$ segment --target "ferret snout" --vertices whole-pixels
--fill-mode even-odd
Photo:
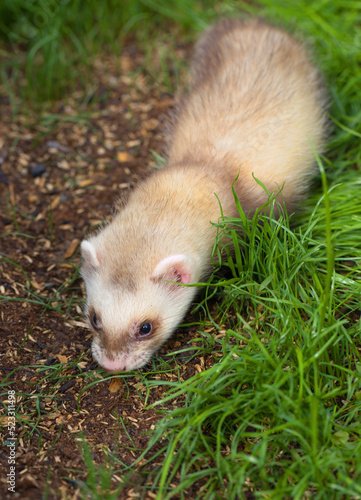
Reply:
[[[116,356],[112,357],[103,352],[101,354],[97,352],[96,346],[93,345],[93,349],[92,349],[94,357],[97,361],[107,372],[124,371],[132,369],[133,367],[128,354],[120,354]]]
[[[118,353],[114,356],[111,352],[107,352],[107,351],[99,340],[99,339],[94,338],[92,344],[92,354],[94,358],[105,370],[109,372],[129,370],[129,361],[127,364],[127,360],[129,360],[129,353]]]
[[[147,356],[147,352],[137,352],[137,350],[124,352],[112,352],[108,351],[101,345],[97,339],[94,339],[92,345],[92,355],[102,368],[108,372],[123,371],[135,370],[142,366],[147,362],[151,355],[151,351]]]
[[[108,372],[121,371],[127,370],[126,361],[125,359],[117,360],[111,360],[106,357],[103,357],[100,362],[101,366]]]

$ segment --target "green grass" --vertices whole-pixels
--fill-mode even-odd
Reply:
[[[244,498],[245,491],[253,491],[256,498],[292,499],[313,498],[322,499],[359,498],[361,494],[361,390],[360,321],[352,322],[351,315],[361,313],[361,197],[354,184],[350,182],[328,190],[326,183],[314,210],[308,213],[307,220],[292,230],[287,213],[277,220],[260,212],[248,221],[239,205],[240,219],[222,221],[219,225],[220,233],[229,232],[229,246],[234,246],[235,258],[230,251],[223,263],[232,275],[224,280],[214,279],[207,287],[208,294],[213,295],[213,287],[217,287],[223,299],[216,318],[208,318],[222,334],[208,338],[207,352],[214,354],[214,366],[183,382],[168,383],[171,387],[167,396],[156,404],[160,406],[180,398],[185,403],[171,412],[167,412],[155,432],[145,453],[149,460],[142,470],[159,499],[188,498],[192,490],[194,498]],[[154,469],[160,442],[165,453],[164,462]],[[245,237],[240,239],[234,228],[237,224],[244,229]],[[207,310],[207,295],[202,304]],[[270,207],[278,202],[270,200]],[[157,453],[152,457],[153,445]]]
[[[220,221],[219,232],[227,232],[230,248],[234,245],[235,257],[230,252],[222,262],[230,277],[220,278],[218,274],[205,286],[205,297],[198,307],[205,312],[199,325],[198,352],[215,358],[212,367],[183,382],[168,382],[168,394],[155,405],[164,416],[151,436],[148,447],[131,466],[126,466],[114,454],[99,472],[96,472],[86,443],[83,452],[88,478],[85,480],[84,498],[105,496],[99,489],[110,487],[110,468],[125,482],[133,480],[130,473],[136,471],[145,479],[139,491],[145,498],[149,490],[158,498],[244,499],[252,491],[255,498],[289,499],[361,499],[361,1],[297,0],[289,3],[280,0],[260,0],[257,5],[239,4],[249,14],[259,14],[304,36],[314,47],[315,58],[323,71],[329,88],[331,132],[327,154],[319,159],[322,186],[315,186],[302,214],[290,217],[286,212],[279,220],[258,213],[247,222],[240,205],[240,220]],[[218,13],[236,12],[234,2],[217,2],[217,11],[213,10],[211,2],[124,2],[119,16],[110,15],[108,9],[112,2],[87,2],[80,19],[80,1],[62,6],[59,1],[57,14],[30,39],[20,41],[25,53],[11,35],[17,49],[15,54],[4,44],[2,50],[7,58],[2,70],[3,82],[14,103],[19,97],[28,98],[34,92],[34,81],[44,86],[46,98],[57,98],[83,76],[90,48],[93,51],[114,50],[114,46],[132,36],[142,45],[151,36],[153,44],[169,26],[188,40]],[[31,24],[35,12],[44,4],[35,0],[27,2],[6,2],[0,7],[0,31],[6,41],[10,34],[20,33],[20,15]],[[141,373],[140,382],[149,392],[152,386],[162,384],[153,374]],[[209,297],[218,296],[219,307],[216,315],[209,313]],[[62,374],[54,367],[49,382],[66,380],[66,370]],[[58,312],[66,314],[69,309],[59,291]],[[238,223],[247,236],[241,240],[233,228]],[[217,338],[203,331],[211,324],[218,332]],[[45,313],[55,300],[42,299]],[[160,370],[175,369],[172,360]],[[175,404],[174,411],[166,410],[168,401]],[[80,72],[75,66],[79,61],[84,65]],[[19,83],[25,74],[26,83]]]
[[[108,0],[101,2],[94,0],[83,2],[79,0],[56,0],[49,2],[42,0],[4,0],[0,6],[0,52],[3,62],[0,68],[0,80],[16,112],[23,99],[40,102],[63,99],[75,88],[82,88],[85,94],[95,90],[88,85],[95,54],[108,53],[120,54],[125,39],[135,39],[146,53],[145,61],[148,65],[149,75],[153,74],[150,65],[155,40],[158,46],[162,46],[161,40],[174,40],[174,35],[170,35],[169,30],[186,34],[195,29],[205,28],[207,20],[215,15],[212,0],[203,0],[196,3],[192,0],[155,1],[149,0],[122,1]],[[158,73],[154,78],[159,78]]]
[[[240,225],[247,237],[241,240],[225,221],[219,230],[229,232],[229,244],[235,248],[235,258],[230,255],[222,264],[230,269],[233,278],[208,284],[208,294],[213,295],[215,286],[223,299],[217,315],[208,320],[222,332],[217,340],[203,333],[208,343],[204,350],[215,354],[213,367],[182,383],[175,382],[167,397],[159,402],[160,406],[179,397],[186,402],[165,415],[150,443],[147,456],[152,453],[152,446],[161,443],[166,455],[163,465],[154,468],[143,466],[157,498],[188,498],[191,490],[194,498],[244,498],[246,492],[252,491],[256,498],[294,499],[309,498],[325,499],[361,497],[361,356],[361,326],[359,318],[361,309],[361,217],[360,136],[361,130],[359,90],[361,84],[360,55],[361,2],[352,2],[345,10],[340,2],[299,2],[262,1],[266,16],[284,25],[290,22],[296,32],[302,32],[313,41],[317,59],[328,80],[332,104],[330,114],[334,125],[327,156],[319,161],[323,187],[315,190],[302,214],[290,220],[286,213],[279,221],[259,215],[248,223],[240,207]],[[150,458],[147,466],[157,463],[155,456]],[[207,311],[207,297],[201,306]]]
[[[227,265],[235,277],[215,284],[224,293],[218,323],[230,325],[214,345],[213,352],[222,353],[221,359],[217,356],[213,367],[181,384],[175,383],[168,396],[160,403],[186,395],[186,404],[165,416],[153,439],[156,444],[162,438],[166,444],[166,459],[153,478],[160,498],[171,498],[187,490],[193,484],[203,485],[195,498],[243,498],[244,492],[254,490],[256,498],[305,498],[308,494],[313,498],[356,498],[361,495],[361,427],[360,423],[361,389],[360,322],[353,324],[348,316],[361,307],[361,266],[360,217],[343,230],[335,230],[331,211],[325,213],[326,225],[320,222],[325,208],[320,206],[311,215],[308,222],[291,232],[287,215],[277,220],[256,214],[250,223],[246,220],[241,208],[239,225],[245,229],[246,243],[230,230],[230,240],[235,242],[235,259],[229,254]],[[345,269],[343,253],[333,252],[332,240],[336,248],[344,248],[355,234],[352,255],[348,246],[348,259],[354,259],[355,267]],[[355,213],[361,214],[361,199],[360,195],[353,208]],[[233,228],[237,220],[220,224],[223,232],[231,222]],[[334,190],[329,193],[331,206],[333,199]]]

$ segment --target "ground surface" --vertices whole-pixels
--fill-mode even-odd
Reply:
[[[167,113],[174,101],[168,90],[157,87],[149,88],[142,73],[134,73],[141,63],[142,56],[131,48],[122,55],[120,72],[110,59],[97,64],[97,70],[93,76],[95,92],[86,104],[76,92],[65,106],[61,103],[50,113],[35,115],[26,110],[14,119],[5,94],[1,98],[0,147],[0,288],[0,363],[1,377],[6,385],[2,390],[1,397],[4,402],[9,386],[22,396],[18,399],[21,424],[17,426],[18,447],[16,454],[16,498],[39,499],[46,492],[48,498],[78,496],[79,481],[84,480],[84,464],[75,438],[81,430],[92,449],[95,462],[102,463],[101,445],[116,452],[121,461],[129,466],[148,440],[143,431],[149,431],[160,416],[154,409],[146,410],[139,377],[134,376],[111,383],[92,360],[90,351],[91,335],[82,322],[81,313],[83,293],[76,269],[80,262],[79,243],[91,226],[110,216],[114,200],[123,197],[135,181],[149,173],[154,162],[150,149],[161,152],[165,142],[162,132]],[[192,334],[182,329],[161,351],[161,356],[188,342]],[[181,377],[187,378],[200,368],[196,358],[181,369]],[[147,403],[160,399],[163,389],[155,387],[150,393]],[[6,498],[6,475],[1,473],[0,498]],[[3,448],[0,457],[2,468],[7,469],[7,450]],[[133,492],[129,487],[123,498],[131,497],[139,479],[135,477]],[[158,376],[166,380],[175,376],[171,373]],[[6,427],[2,427],[2,439],[6,439]]]

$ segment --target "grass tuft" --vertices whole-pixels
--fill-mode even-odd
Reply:
[[[359,415],[361,410],[361,360],[359,345],[361,333],[359,323],[351,324],[350,315],[360,310],[361,286],[360,274],[361,246],[355,248],[352,257],[356,266],[346,280],[343,267],[334,266],[332,241],[341,243],[344,232],[337,232],[332,228],[331,208],[334,190],[328,190],[324,182],[324,194],[308,222],[291,231],[289,218],[285,210],[277,220],[273,216],[275,208],[282,209],[277,197],[271,195],[268,204],[248,221],[239,204],[240,218],[223,220],[219,225],[220,235],[228,235],[228,243],[222,248],[226,257],[220,262],[233,274],[231,279],[213,282],[224,300],[220,306],[229,326],[223,335],[217,335],[213,367],[182,383],[174,383],[167,397],[160,400],[159,405],[176,398],[185,397],[185,404],[165,416],[151,442],[151,446],[163,439],[168,444],[164,465],[153,474],[159,498],[185,497],[183,491],[200,488],[195,498],[243,498],[246,491],[256,491],[256,497],[289,498],[342,498],[361,494],[361,465],[355,459],[361,452]],[[320,213],[325,212],[325,227],[319,223]],[[263,215],[266,207],[270,215]],[[177,477],[177,488],[172,487]]]
[[[157,39],[159,44],[160,31],[167,37],[170,29],[184,32],[204,28],[207,20],[215,15],[212,0],[203,0],[197,4],[192,0],[155,1],[149,0],[123,1],[121,5],[116,0],[107,0],[103,2],[92,0],[85,3],[78,0],[55,0],[48,2],[41,0],[4,0],[0,6],[0,49],[4,62],[0,72],[2,85],[11,102],[15,111],[22,100],[41,102],[58,100],[72,92],[78,86],[85,92],[89,89],[87,85],[94,60],[94,54],[105,53],[121,54],[124,38],[135,38],[140,46],[149,51]]]

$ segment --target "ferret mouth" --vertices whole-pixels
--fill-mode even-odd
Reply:
[[[93,357],[104,370],[111,373],[115,372],[136,370],[142,367],[149,359],[149,357],[145,356],[144,353],[140,354],[135,352],[119,353],[115,354],[116,355],[107,354],[106,350],[104,349],[93,338],[92,349],[92,353]]]
[[[109,357],[104,353],[100,353],[93,349],[93,357],[104,370],[111,373],[116,372],[123,371],[127,371],[132,369],[132,364],[129,359],[129,355],[125,354],[115,357]]]
[[[104,370],[111,373],[121,371],[125,371],[130,370],[128,369],[126,361],[122,361],[118,360],[112,361],[106,358],[103,358],[99,364],[101,365]]]
[[[122,371],[126,371],[135,370],[141,367],[148,361],[143,359],[139,356],[132,356],[128,354],[125,354],[115,358],[110,358],[104,354],[99,356],[94,356],[94,357],[101,367],[106,371],[110,373]]]

